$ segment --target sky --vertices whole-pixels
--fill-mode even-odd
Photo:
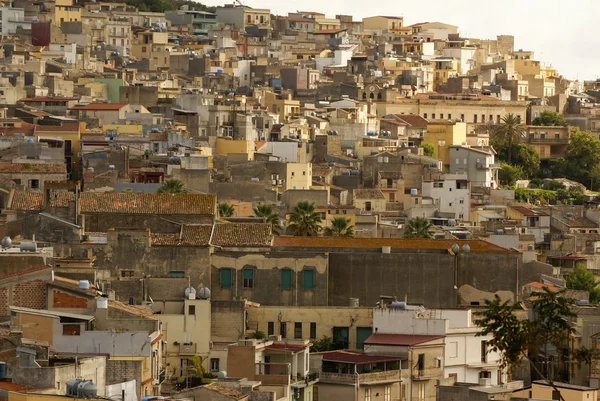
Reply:
[[[324,13],[329,17],[333,17],[337,14],[352,14],[356,20],[375,15],[403,15],[405,25],[421,22],[436,21],[457,25],[462,36],[486,39],[491,39],[503,34],[515,36],[515,48],[534,51],[535,59],[558,69],[559,73],[569,79],[589,80],[600,78],[600,35],[596,34],[596,26],[600,12],[600,0],[571,0],[567,3],[556,0],[430,0],[422,3],[418,1],[378,0],[374,1],[356,0],[303,0],[299,1],[281,0],[240,0],[243,4],[256,8],[269,8],[274,15],[286,15],[291,11],[314,11]],[[216,6],[234,2],[233,0],[201,0],[205,5]]]

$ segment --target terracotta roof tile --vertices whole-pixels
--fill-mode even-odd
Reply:
[[[0,163],[0,174],[15,173],[61,173],[66,174],[66,164],[33,163]]]
[[[545,212],[533,210],[533,209],[522,206],[510,206],[511,209],[523,215],[524,216],[549,216]]]
[[[353,195],[354,199],[385,199],[385,197],[380,189],[356,189],[353,191]]]
[[[22,271],[4,275],[0,276],[0,280],[8,278],[27,274],[39,271],[48,269],[52,269],[52,267],[48,265],[27,269]]]
[[[420,116],[415,114],[395,114],[395,116],[411,126],[414,127],[426,128],[427,126],[427,120]]]
[[[129,314],[141,317],[143,318],[155,320],[154,315],[152,311],[141,307],[129,305],[125,304],[125,303],[113,300],[109,300],[108,303],[109,308],[114,308]]]
[[[153,246],[209,246],[210,238],[212,231],[212,225],[184,225],[180,234],[151,234],[151,242]]]
[[[12,199],[7,208],[9,210],[32,211],[42,210],[43,206],[43,195],[41,192],[14,190]],[[49,199],[51,207],[68,207],[69,202],[75,199],[74,193],[72,192],[61,190],[51,190]]]
[[[501,247],[483,240],[457,240],[413,239],[373,238],[347,238],[325,237],[306,237],[276,236],[274,240],[273,246],[284,248],[288,247],[307,248],[343,248],[362,249],[380,248],[384,246],[388,246],[398,249],[425,249],[450,250],[453,244],[458,244],[461,248],[464,244],[468,244],[472,252],[484,252],[507,253],[511,252],[509,249]]]
[[[112,192],[104,193],[82,192],[80,198],[81,213],[115,213],[138,214],[183,215],[214,215],[215,211],[215,196],[208,194],[166,194],[144,193],[118,193]]]
[[[88,103],[90,104],[73,106],[70,110],[92,110],[113,111],[117,111],[126,106],[128,104],[110,103]]]
[[[268,223],[217,223],[215,225],[211,244],[224,247],[229,246],[245,246],[249,247],[262,246],[271,246],[272,240],[271,225]]]
[[[204,388],[213,391],[224,396],[229,397],[236,400],[241,400],[247,398],[248,396],[232,388],[221,386],[215,383],[211,383],[202,387]]]

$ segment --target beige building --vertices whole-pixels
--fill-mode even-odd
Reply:
[[[524,140],[527,144],[535,149],[539,155],[541,160],[545,160],[565,157],[568,149],[570,134],[570,128],[561,126],[527,126],[527,135]]]
[[[286,163],[286,178],[284,190],[301,189],[310,189],[312,185],[312,163]]]
[[[554,384],[558,389],[559,394],[556,394],[556,390],[548,383],[542,380],[537,380],[532,383],[531,388],[522,390],[522,391],[513,393],[513,398],[521,397],[539,400],[551,400],[564,399],[564,401],[581,401],[598,400],[598,390],[590,387],[573,385],[564,383],[554,382]]]
[[[269,336],[278,335],[285,339],[312,340],[319,340],[325,337],[335,337],[335,341],[344,349],[361,350],[364,342],[372,333],[372,308],[366,307],[278,307],[262,306],[258,308],[253,308],[249,310],[248,316],[249,326],[258,330]]]
[[[375,16],[371,17],[367,17],[362,20],[364,30],[371,30],[392,32],[401,30],[403,26],[403,17],[393,16]]]
[[[386,199],[383,193],[380,189],[357,189],[353,191],[353,202],[354,206],[362,211],[368,212],[372,212],[377,213],[386,211]]]
[[[428,120],[427,130],[423,136],[423,143],[428,143],[434,146],[435,152],[435,157],[442,161],[445,170],[448,170],[450,163],[450,146],[457,145],[464,145],[467,141],[467,125],[463,122],[457,122],[453,120],[438,120]],[[436,118],[437,117],[444,118],[433,113],[431,116],[424,117]]]

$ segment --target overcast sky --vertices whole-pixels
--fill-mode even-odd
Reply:
[[[600,0],[571,0],[566,3],[556,0],[431,0],[423,2],[416,1],[380,0],[302,0],[298,1],[282,0],[241,0],[243,4],[257,8],[270,8],[272,13],[278,15],[285,15],[290,11],[317,11],[333,17],[337,14],[351,14],[357,20],[367,16],[380,15],[403,15],[405,25],[428,21],[438,21],[459,26],[460,33],[465,37],[494,38],[500,34],[515,35],[515,49],[534,50],[536,59],[557,68],[561,74],[570,79],[588,80],[600,77],[600,35],[595,34],[600,13]],[[216,6],[234,2],[232,0],[202,0],[203,4]]]

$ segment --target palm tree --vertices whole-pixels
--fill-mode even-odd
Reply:
[[[185,192],[184,186],[183,184],[180,180],[173,178],[172,178],[165,181],[162,186],[158,189],[157,193],[166,193],[170,194],[181,193]]]
[[[342,217],[335,217],[331,223],[331,227],[325,228],[324,233],[326,236],[343,237],[354,237],[354,226],[350,224],[350,220],[346,218]]]
[[[315,211],[315,204],[307,201],[300,201],[294,208],[294,212],[291,216],[288,226],[292,233],[297,236],[316,236],[321,229],[321,214]]]
[[[219,216],[224,218],[231,217],[232,217],[235,211],[234,207],[226,202],[223,202],[218,204],[218,212]]]
[[[500,124],[495,131],[494,134],[500,142],[504,143],[507,147],[508,155],[508,162],[510,165],[512,158],[512,146],[524,136],[526,132],[526,126],[521,123],[520,116],[510,113],[502,118]]]
[[[415,217],[408,222],[405,227],[404,238],[422,238],[429,239],[433,238],[431,231],[430,231],[432,226],[430,222],[426,218],[422,217]]]
[[[272,228],[272,232],[275,234],[279,234],[281,228],[280,223],[280,219],[277,213],[275,213],[274,208],[272,204],[267,204],[259,203],[257,206],[253,207],[254,216],[264,218],[266,222],[271,224]]]

